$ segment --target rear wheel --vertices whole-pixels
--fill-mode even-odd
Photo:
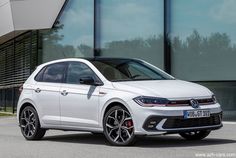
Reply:
[[[199,140],[203,139],[209,135],[211,131],[207,131],[209,130],[205,131],[199,131],[185,132],[179,133],[180,135],[181,136],[187,140]]]
[[[21,131],[24,137],[28,140],[38,140],[42,138],[45,134],[46,130],[41,128],[40,129],[40,124],[37,112],[36,111],[33,107],[29,106],[28,106],[24,108],[21,113],[20,116],[19,120],[20,124]]]
[[[131,145],[134,141],[135,137],[134,132],[134,127],[132,118],[128,110],[122,106],[115,106],[108,110],[108,111],[105,115],[103,123],[104,133],[105,137],[106,137],[110,144],[120,146]]]

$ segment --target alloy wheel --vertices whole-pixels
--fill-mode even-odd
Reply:
[[[27,109],[23,111],[22,114],[21,118],[19,119],[21,119],[21,123],[20,125],[22,129],[23,133],[25,136],[26,137],[30,137],[34,135],[36,130],[36,117],[34,113],[34,112],[29,109]]]
[[[106,118],[105,125],[105,131],[109,138],[114,144],[119,145],[124,145],[128,143],[134,136],[134,127],[132,118],[129,112],[126,110],[122,108],[117,108],[109,112]]]

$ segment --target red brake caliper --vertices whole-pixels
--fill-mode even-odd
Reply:
[[[132,120],[129,120],[125,122],[126,127],[128,128],[133,126],[133,124]],[[129,130],[131,130],[130,128]]]

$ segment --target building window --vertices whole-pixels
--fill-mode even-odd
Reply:
[[[23,84],[33,70],[34,70],[38,63],[38,52],[37,47],[38,49],[37,38],[37,31],[29,31],[5,43],[0,45],[0,111],[3,110],[9,112],[16,112],[16,106],[19,95],[18,91],[19,87]]]
[[[65,7],[62,12],[53,29],[41,31],[43,39],[42,46],[42,62],[45,62],[57,59],[72,57],[89,57],[93,56],[93,32],[94,26],[93,28],[94,14],[94,0],[68,0],[65,5]]]
[[[163,69],[163,0],[118,0],[99,0],[99,14],[97,28],[98,36],[97,41],[101,50],[100,55],[104,57],[121,57],[140,58],[145,60]]]
[[[232,0],[171,0],[171,27],[172,61],[171,66],[173,75],[178,78],[191,81],[201,81],[199,83],[207,87],[215,93],[224,111],[225,116],[229,119],[236,116],[236,86],[235,82],[229,82],[235,80],[236,80],[236,75],[235,71],[236,63],[235,61],[236,57],[236,33],[235,29],[236,23],[235,17],[236,13],[236,1]],[[221,82],[223,81],[230,81],[228,82]]]
[[[236,66],[235,60],[236,58],[236,33],[235,29],[236,23],[235,17],[236,11],[236,1],[228,0],[230,1],[214,0],[171,0],[171,20],[172,54],[172,72],[174,76],[184,79],[194,81],[236,80],[235,66]]]

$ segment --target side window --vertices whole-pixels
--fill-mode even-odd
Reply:
[[[47,66],[43,74],[43,78],[42,81],[44,82],[48,82],[61,83],[63,79],[64,74],[66,66],[66,63],[57,63],[55,64],[54,64]]]
[[[36,81],[41,82],[42,82],[43,78],[44,70],[45,72],[46,67],[45,67],[41,69],[38,73],[35,78]]]
[[[96,75],[86,64],[77,62],[73,62],[69,64],[67,73],[66,82],[66,83],[73,84],[80,84],[80,78],[87,77],[91,77],[93,78],[95,82],[99,82],[99,78]]]

